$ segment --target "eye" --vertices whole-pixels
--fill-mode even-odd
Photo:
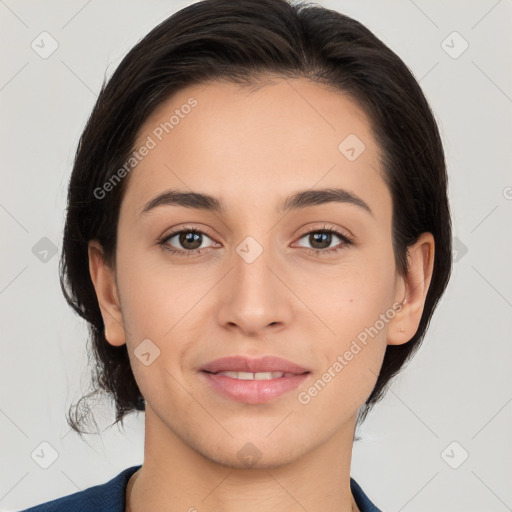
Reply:
[[[182,229],[167,235],[158,242],[164,249],[170,252],[186,256],[201,254],[209,246],[204,246],[205,239],[212,240],[207,234],[200,230],[196,229]]]
[[[214,246],[221,246],[203,231],[195,228],[183,228],[166,235],[157,242],[166,251],[182,256],[193,256],[202,254],[204,251]],[[307,232],[301,236],[299,240],[305,239],[312,247],[299,246],[308,252],[316,256],[327,255],[341,251],[347,246],[353,245],[353,241],[346,235],[333,228],[324,226],[324,228]],[[208,240],[212,241],[214,245],[204,245]],[[330,247],[335,240],[339,240],[335,247]]]
[[[307,233],[301,236],[301,240],[306,238],[306,242],[311,244],[311,247],[303,247],[310,253],[318,255],[331,254],[343,250],[344,247],[353,244],[352,240],[349,237],[333,228],[324,227],[323,229],[310,231]],[[330,247],[333,242],[336,242],[336,238],[341,241],[341,247],[339,240],[337,246]]]

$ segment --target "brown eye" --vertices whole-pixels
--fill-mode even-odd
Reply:
[[[200,248],[202,241],[202,234],[197,232],[182,232],[177,235],[179,243],[184,248],[190,250],[194,250]]]
[[[318,254],[327,254],[341,250],[346,246],[352,244],[352,241],[346,236],[339,232],[332,229],[324,229],[320,230],[312,231],[302,236],[301,240],[305,238],[310,245],[310,247],[303,247],[308,251]],[[337,238],[338,240],[337,245],[339,246],[341,240],[341,247],[331,247],[332,242],[336,243]]]
[[[314,249],[325,249],[329,247],[332,242],[333,233],[328,232],[317,232],[309,234],[309,241]]]
[[[209,248],[206,246],[202,246],[206,239],[212,239],[202,231],[190,229],[182,229],[182,230],[174,232],[163,238],[159,243],[163,248],[171,252],[187,256],[201,253],[203,249]]]

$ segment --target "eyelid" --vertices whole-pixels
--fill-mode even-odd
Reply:
[[[171,229],[165,234],[160,237],[159,236],[159,240],[167,239],[176,235],[184,231],[191,231],[198,232],[207,236],[212,239],[214,239],[213,235],[208,228],[201,225],[193,225],[185,224],[183,225],[179,225]]]
[[[354,241],[354,236],[348,229],[339,227],[338,226],[323,222],[321,227],[313,227],[301,228],[297,237],[300,238],[308,234],[316,232],[327,231],[337,232],[345,237],[351,241]]]

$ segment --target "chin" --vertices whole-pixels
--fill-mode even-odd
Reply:
[[[218,464],[235,469],[258,469],[262,470],[278,468],[294,462],[303,454],[297,450],[297,444],[293,443],[288,447],[281,443],[271,442],[267,439],[262,441],[254,440],[248,440],[243,443],[234,440],[232,449],[224,445],[222,449],[214,451],[209,450],[203,455]]]

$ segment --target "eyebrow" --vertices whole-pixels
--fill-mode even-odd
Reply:
[[[373,216],[373,212],[366,202],[355,194],[347,190],[338,188],[327,188],[327,189],[299,191],[287,198],[281,206],[280,211],[286,212],[334,202],[339,203],[347,203],[355,205],[363,209]],[[160,206],[180,206],[193,209],[208,211],[221,214],[225,212],[225,208],[221,202],[216,198],[207,194],[195,192],[181,192],[172,188],[160,194],[148,202],[146,204],[141,212],[141,216]]]

